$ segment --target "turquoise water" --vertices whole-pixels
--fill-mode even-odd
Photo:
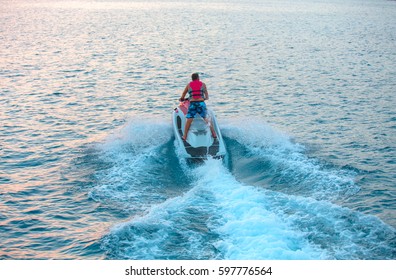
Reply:
[[[396,2],[367,0],[297,1],[186,1],[2,1],[0,5],[0,259],[396,259],[396,160],[396,81]],[[207,103],[216,113],[227,146],[228,156],[224,161],[209,159],[201,165],[191,165],[178,158],[171,125],[171,112],[194,71],[200,72],[209,89],[210,99]]]

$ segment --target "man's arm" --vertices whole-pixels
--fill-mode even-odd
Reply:
[[[187,85],[184,90],[180,99],[180,100],[184,100],[185,97],[188,91],[188,85]]]
[[[209,99],[208,90],[207,92],[206,84],[203,84],[204,90],[204,96],[205,98],[203,99],[208,100]]]

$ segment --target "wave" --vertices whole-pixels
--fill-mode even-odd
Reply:
[[[230,121],[222,127],[229,153],[226,163],[221,160],[209,159],[200,165],[190,165],[178,159],[171,127],[167,122],[154,119],[134,119],[99,145],[102,159],[108,166],[97,174],[97,185],[90,191],[90,196],[97,201],[129,213],[127,221],[117,222],[102,239],[102,247],[108,259],[394,259],[396,255],[394,244],[396,240],[395,230],[374,216],[364,215],[351,209],[334,204],[336,198],[352,195],[358,188],[353,181],[353,174],[336,168],[330,169],[305,155],[303,146],[295,143],[286,135],[263,123],[257,123],[251,126],[241,125],[241,121]]]
[[[240,179],[252,184],[264,186],[273,190],[280,191],[285,193],[310,197],[320,200],[326,200],[333,201],[345,199],[357,193],[361,189],[353,182],[356,175],[354,170],[335,167],[329,167],[329,164],[322,163],[317,159],[307,156],[305,147],[301,144],[293,142],[290,136],[273,128],[270,124],[256,122],[252,122],[242,118],[230,121],[226,125],[223,129],[225,137],[229,138],[228,144],[230,157],[232,157],[230,170]]]
[[[394,246],[395,238],[395,231],[375,217],[361,214],[350,209],[341,207],[328,202],[302,197],[288,195],[260,188],[242,184],[235,179],[219,160],[208,159],[205,164],[191,170],[191,175],[196,178],[191,189],[182,195],[152,206],[145,214],[132,217],[129,221],[117,225],[103,238],[102,247],[109,258],[116,259],[392,259],[396,257]]]
[[[163,201],[169,197],[179,193],[185,183],[184,177],[179,175],[183,173],[178,166],[172,142],[172,130],[168,123],[145,118],[134,117],[128,123],[101,142],[96,147],[102,167],[95,175],[96,184],[89,193],[90,198],[103,204],[125,212],[144,211],[151,203]]]

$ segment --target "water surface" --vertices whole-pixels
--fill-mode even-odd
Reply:
[[[331,1],[327,3],[310,0],[292,1],[186,1],[0,1],[0,121],[0,259],[396,259],[395,207],[396,151],[395,85],[396,67],[395,1]],[[210,99],[207,103],[216,113],[227,146],[228,156],[224,161],[210,160],[199,166],[192,166],[177,157],[170,116],[192,72],[197,71],[208,86]]]

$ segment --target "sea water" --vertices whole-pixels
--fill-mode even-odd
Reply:
[[[8,1],[0,0],[0,259],[396,259],[396,145],[396,20],[396,2],[383,0],[317,1],[313,0],[153,1]],[[223,160],[209,159],[200,164],[190,164],[179,158],[171,124],[171,113],[192,72],[199,72],[209,91],[207,105],[215,111],[227,148],[228,156]]]

